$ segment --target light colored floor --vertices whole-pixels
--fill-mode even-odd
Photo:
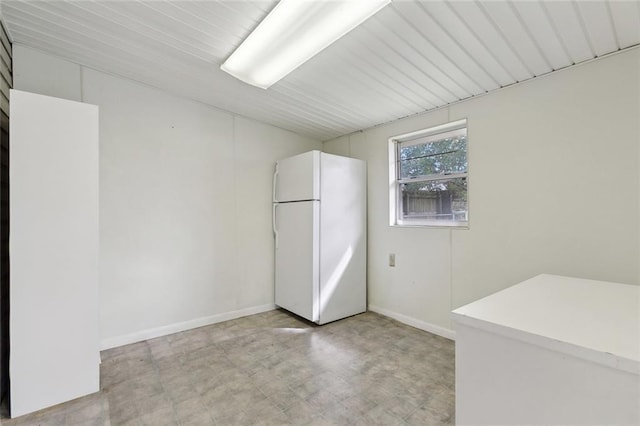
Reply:
[[[445,425],[454,423],[454,345],[452,341],[427,333],[374,313],[366,313],[322,326],[315,326],[280,310],[276,310],[109,350],[102,352],[101,379],[102,392],[13,420],[1,419],[3,425],[285,425]]]

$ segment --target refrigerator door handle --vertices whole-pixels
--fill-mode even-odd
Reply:
[[[278,167],[276,163],[276,167],[273,175],[272,188],[273,194],[272,196],[273,200],[271,201],[276,202],[276,190],[278,171]]]
[[[275,245],[275,249],[278,249],[278,233],[276,224],[276,220],[277,204],[273,203],[272,220],[272,224],[274,235]]]

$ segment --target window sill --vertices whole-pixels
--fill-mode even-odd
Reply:
[[[391,227],[422,228],[428,228],[451,229],[457,229],[468,230],[469,226],[468,222],[457,222],[441,223],[435,222],[409,221],[404,221],[402,222],[394,223],[390,224]]]

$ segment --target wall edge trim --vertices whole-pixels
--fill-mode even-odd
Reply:
[[[427,322],[402,314],[373,305],[368,306],[369,311],[370,311],[389,317],[403,323],[427,332],[455,341],[455,331]]]
[[[151,328],[128,334],[100,339],[100,351],[142,341],[204,326],[264,312],[270,311],[276,308],[274,304],[265,304],[203,317],[158,327]]]

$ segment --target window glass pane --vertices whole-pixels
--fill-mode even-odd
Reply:
[[[401,220],[407,220],[467,222],[467,178],[456,178],[421,182],[416,182],[400,184],[401,200]]]
[[[465,173],[467,170],[467,149],[466,136],[460,135],[422,144],[407,145],[399,144],[399,178],[402,179],[439,174],[452,173]]]

